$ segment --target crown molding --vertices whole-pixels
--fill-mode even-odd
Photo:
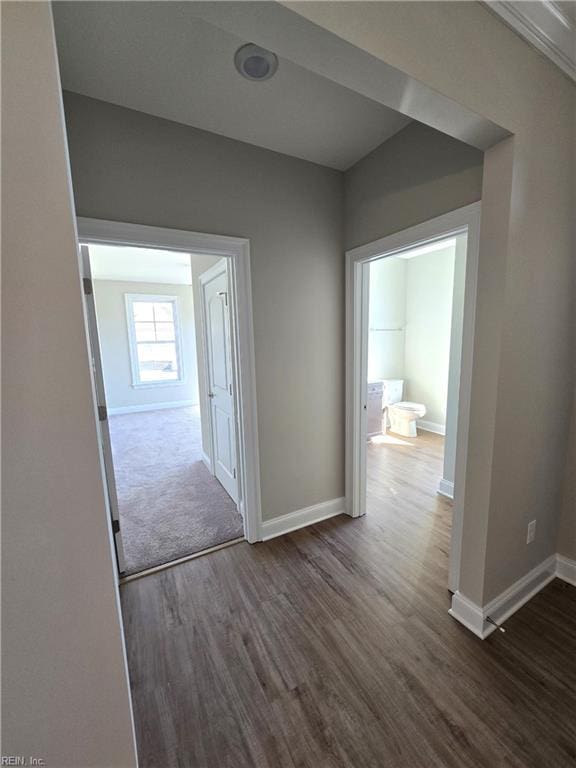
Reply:
[[[540,0],[536,2],[523,2],[500,0],[491,0],[483,3],[487,8],[499,16],[502,20],[525,40],[543,53],[567,75],[576,82],[576,21],[567,14],[559,3],[548,0]]]

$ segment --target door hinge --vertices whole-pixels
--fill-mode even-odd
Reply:
[[[234,468],[233,471],[233,476],[235,480],[236,478],[236,468]]]
[[[106,421],[107,419],[107,409],[105,405],[98,405],[98,415],[99,421]]]
[[[232,394],[232,386],[230,383],[229,388],[229,392],[231,396]]]
[[[84,277],[83,279],[82,277],[83,290],[85,295],[91,295],[93,292],[92,280],[90,278]]]
[[[120,531],[120,525],[119,520],[115,519],[112,519],[112,528],[113,534],[118,534]]]
[[[225,306],[228,306],[228,301],[227,292],[225,291],[221,291],[217,292],[218,297],[219,296],[224,296]]]

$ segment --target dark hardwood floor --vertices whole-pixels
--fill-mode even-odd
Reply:
[[[443,439],[424,433],[415,439],[369,445],[368,514],[358,521],[342,516],[260,545],[240,544],[124,585],[121,590],[141,768],[225,768],[429,768],[449,766],[455,768],[565,768],[576,765],[576,589],[556,580],[506,622],[506,634],[496,633],[482,642],[448,616],[447,569],[451,511],[449,502],[436,495]]]

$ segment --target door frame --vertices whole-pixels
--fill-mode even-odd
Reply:
[[[244,534],[248,542],[253,543],[261,539],[261,518],[260,473],[257,410],[255,360],[250,255],[250,241],[245,238],[232,237],[105,220],[77,217],[78,238],[81,243],[87,243],[144,247],[224,257],[228,259],[232,346],[234,353],[235,400],[238,454],[238,486],[239,508],[243,518]]]
[[[365,386],[368,339],[367,327],[369,283],[365,267],[369,262],[448,237],[467,233],[467,245],[461,359],[455,463],[453,517],[449,567],[449,589],[454,592],[458,589],[460,575],[466,475],[469,437],[471,392],[477,293],[481,203],[476,202],[346,252],[346,475],[345,479],[346,511],[351,517],[359,517],[366,513],[366,433]]]
[[[124,549],[120,529],[119,511],[117,491],[112,455],[112,450],[108,419],[108,413],[103,375],[103,369],[100,349],[97,318],[93,287],[89,254],[89,248],[81,243],[79,247],[79,263],[82,282],[85,318],[88,333],[87,337],[93,381],[93,395],[95,406],[97,422],[97,429],[100,440],[99,451],[106,493],[107,507],[110,519],[118,572],[120,577],[125,573],[125,560]]]
[[[212,405],[209,399],[210,388],[207,309],[204,291],[205,284],[225,271],[227,275],[229,289],[230,291],[230,271],[228,261],[222,262],[222,259],[199,275],[198,279],[200,283],[201,319],[201,333],[203,349],[204,364],[202,374],[204,381],[204,400],[205,412],[209,414],[207,426],[209,435],[210,463],[210,473],[216,477],[215,448],[215,440]],[[231,369],[233,393],[237,391],[237,363],[234,344],[231,344]],[[238,431],[236,427],[234,441],[237,458],[239,456]],[[233,399],[234,415],[234,422],[237,427],[238,420],[235,395]],[[232,313],[230,310],[230,336],[233,337],[233,320]],[[239,510],[242,515],[242,510],[238,502]]]

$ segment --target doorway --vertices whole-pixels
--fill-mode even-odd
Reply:
[[[246,241],[99,221],[79,220],[82,275],[103,460],[119,576],[128,579],[244,539],[255,540],[258,531],[259,499],[254,493],[257,447],[251,406],[254,397],[250,294],[246,289],[249,272],[249,250]],[[248,355],[241,359],[241,347]]]
[[[450,510],[445,497],[453,499],[448,587],[454,592],[458,586],[469,414],[480,213],[478,202],[347,253],[347,387],[346,492],[348,513],[356,518],[370,511],[368,496],[378,495],[381,482],[392,495],[400,488],[414,487],[414,478],[420,475],[434,505],[436,492],[443,497],[434,508],[448,518]],[[433,255],[442,261],[449,288],[451,307],[440,306],[428,323],[422,315],[426,291],[438,282],[439,264],[434,265]],[[409,301],[406,294],[408,270],[412,276],[413,294]],[[421,370],[423,365],[445,369],[428,376]],[[378,291],[383,300],[378,308],[373,305]],[[406,321],[407,307],[411,314],[410,333]],[[416,269],[416,259],[421,260],[422,269]]]

